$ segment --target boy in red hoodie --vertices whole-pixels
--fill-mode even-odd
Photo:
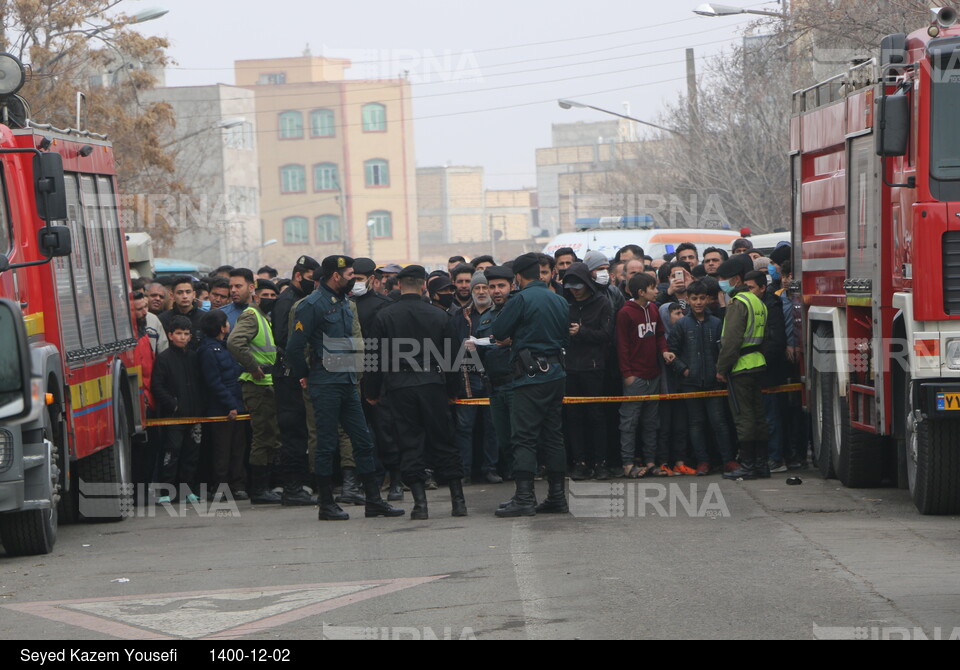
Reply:
[[[654,301],[657,295],[657,281],[643,272],[630,279],[627,286],[628,293],[634,297],[617,313],[617,346],[619,363],[624,386],[624,396],[658,395],[660,391],[661,357],[669,365],[676,357],[669,351],[664,328],[660,322],[659,309]],[[622,403],[620,411],[621,457],[625,476],[632,478],[644,477],[656,469],[657,443],[659,424],[657,400],[637,403]],[[638,422],[642,422],[642,439],[643,465],[635,464],[636,436]]]

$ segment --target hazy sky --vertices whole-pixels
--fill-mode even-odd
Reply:
[[[549,2],[490,0],[470,3],[430,0],[400,2],[383,0],[312,2],[301,0],[129,0],[124,9],[130,14],[152,5],[167,8],[170,14],[141,26],[141,31],[170,38],[170,54],[178,63],[166,73],[169,87],[234,82],[234,60],[300,56],[308,44],[313,54],[353,58],[355,65],[348,78],[394,77],[408,69],[413,86],[417,167],[447,164],[485,166],[488,188],[536,186],[534,149],[549,146],[551,123],[604,120],[613,118],[590,110],[561,110],[555,100],[570,98],[622,113],[627,102],[633,117],[656,122],[666,102],[673,101],[685,88],[684,49],[695,47],[700,75],[706,72],[710,58],[736,41],[750,21],[748,17],[706,18],[691,13],[701,0],[553,0]],[[739,6],[773,9],[777,3],[747,2]]]

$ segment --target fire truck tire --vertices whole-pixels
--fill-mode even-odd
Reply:
[[[949,515],[960,514],[960,420],[918,420],[908,392],[906,402],[907,417],[905,435],[907,470],[910,490],[916,507],[922,515]]]
[[[125,408],[121,406],[117,415],[116,442],[109,447],[78,461],[77,466],[79,478],[85,482],[124,485],[131,483],[129,470],[131,439]],[[114,522],[123,520],[127,515],[132,497],[119,485],[113,496],[96,499],[96,512],[89,514],[80,509],[80,518],[92,522]]]
[[[832,346],[833,330],[828,326],[821,326],[815,335],[815,360],[818,364],[817,376],[822,423],[821,444],[818,454],[818,459],[821,472],[827,478],[835,476],[847,488],[873,488],[881,485],[883,471],[882,438],[856,429],[850,424],[849,402],[840,395],[838,374],[835,370],[836,365],[827,365],[828,358],[833,356]]]
[[[829,479],[836,478],[831,455],[832,448],[829,435],[826,427],[832,424],[832,418],[828,425],[823,391],[825,370],[830,370],[825,352],[828,343],[823,341],[826,336],[819,327],[813,334],[812,363],[811,368],[812,380],[810,397],[811,401],[811,414],[813,454],[814,463],[824,478]]]
[[[57,535],[57,511],[55,505],[47,509],[28,510],[0,516],[0,539],[8,556],[22,556],[48,554],[52,551]]]

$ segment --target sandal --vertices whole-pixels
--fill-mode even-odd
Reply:
[[[634,466],[637,471],[636,479],[641,479],[647,477],[650,473],[652,469],[648,466]]]
[[[635,465],[622,465],[623,472],[621,476],[625,478],[631,479],[636,478],[636,474],[639,468]]]

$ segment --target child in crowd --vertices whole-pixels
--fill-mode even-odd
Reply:
[[[152,390],[157,406],[159,418],[179,418],[203,416],[203,399],[197,353],[188,348],[192,335],[191,319],[182,315],[174,315],[168,322],[169,348],[157,357],[153,371]],[[201,436],[200,424],[165,426],[160,471],[160,480],[163,484],[186,486],[189,492],[186,496],[187,502],[196,503],[199,499],[194,492],[197,488],[197,469]],[[171,503],[170,496],[164,495],[157,499],[157,503]]]
[[[213,444],[212,469],[214,491],[219,491],[224,484],[228,486],[235,500],[249,500],[248,495],[245,491],[245,450],[246,446],[244,425],[236,420],[245,410],[239,378],[243,370],[227,349],[225,340],[231,329],[226,315],[218,309],[205,314],[201,320],[201,328],[205,336],[199,350],[200,367],[207,399],[207,417],[227,417],[229,421],[210,424]]]
[[[627,284],[628,293],[633,297],[617,314],[616,339],[619,364],[623,382],[624,396],[656,395],[660,393],[661,370],[660,359],[672,364],[675,356],[669,352],[655,299],[657,295],[657,282],[647,274],[636,274]],[[621,454],[624,476],[631,478],[642,478],[656,469],[657,443],[659,424],[657,401],[621,403],[620,414]],[[637,425],[642,422],[642,466],[635,462]]]
[[[709,300],[707,285],[697,280],[686,289],[691,311],[690,315],[681,318],[673,328],[668,339],[670,351],[676,355],[673,367],[679,378],[679,389],[681,393],[690,393],[718,390],[720,386],[716,378],[716,368],[722,326],[719,319],[709,314],[707,310]],[[706,429],[708,425],[714,434],[726,471],[737,468],[730,428],[727,423],[723,397],[684,399],[689,422],[689,433],[698,465],[695,474],[699,476],[708,475],[710,467],[707,449],[707,436]]]

